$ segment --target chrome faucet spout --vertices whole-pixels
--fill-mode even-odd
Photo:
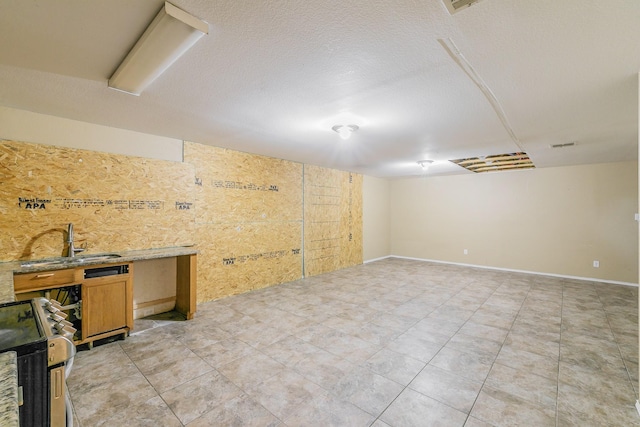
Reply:
[[[69,257],[75,257],[76,253],[84,251],[84,248],[75,248],[74,241],[74,233],[73,224],[69,222],[68,227],[67,236],[68,256]]]
[[[73,225],[74,224],[70,223],[68,225],[68,238],[67,242],[70,243],[72,243],[74,239]]]

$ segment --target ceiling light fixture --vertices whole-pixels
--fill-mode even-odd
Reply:
[[[356,125],[350,124],[352,125],[336,125],[332,127],[332,130],[338,133],[343,140],[346,140],[350,138],[351,134],[358,130],[360,128]]]
[[[432,160],[422,160],[417,162],[421,167],[424,171],[427,171],[430,165],[434,163],[434,161]]]
[[[137,96],[200,39],[203,35],[208,34],[208,23],[197,18],[165,1],[165,4],[108,81],[108,87]]]

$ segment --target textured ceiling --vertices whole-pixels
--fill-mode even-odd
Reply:
[[[115,127],[384,177],[421,175],[417,160],[436,159],[428,174],[471,173],[446,160],[525,151],[539,167],[632,160],[637,158],[638,126],[638,73],[640,69],[640,1],[627,0],[484,0],[451,16],[440,0],[335,1],[321,0],[257,1],[217,0],[176,0],[171,3],[210,23],[210,32],[138,97],[107,89],[107,80],[157,12],[164,1],[98,0],[1,0],[0,5],[0,105]],[[502,109],[511,136],[485,94],[444,48],[444,40],[454,43]],[[356,124],[361,128],[346,142],[330,129],[334,124]],[[574,147],[551,149],[549,145],[576,142]]]

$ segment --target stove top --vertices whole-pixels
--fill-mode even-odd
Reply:
[[[20,302],[15,302],[0,304],[0,352],[8,351],[21,346],[48,340],[46,336],[41,330],[31,301],[22,301]]]

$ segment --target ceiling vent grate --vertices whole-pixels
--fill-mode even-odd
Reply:
[[[550,147],[551,148],[553,149],[562,148],[575,146],[577,144],[574,142],[569,142],[569,143],[551,144]]]
[[[451,15],[452,15],[476,3],[481,0],[442,0],[445,6]]]
[[[514,153],[502,154],[454,160],[450,161],[466,169],[475,173],[498,171],[535,168],[535,166],[527,154],[523,152]]]

